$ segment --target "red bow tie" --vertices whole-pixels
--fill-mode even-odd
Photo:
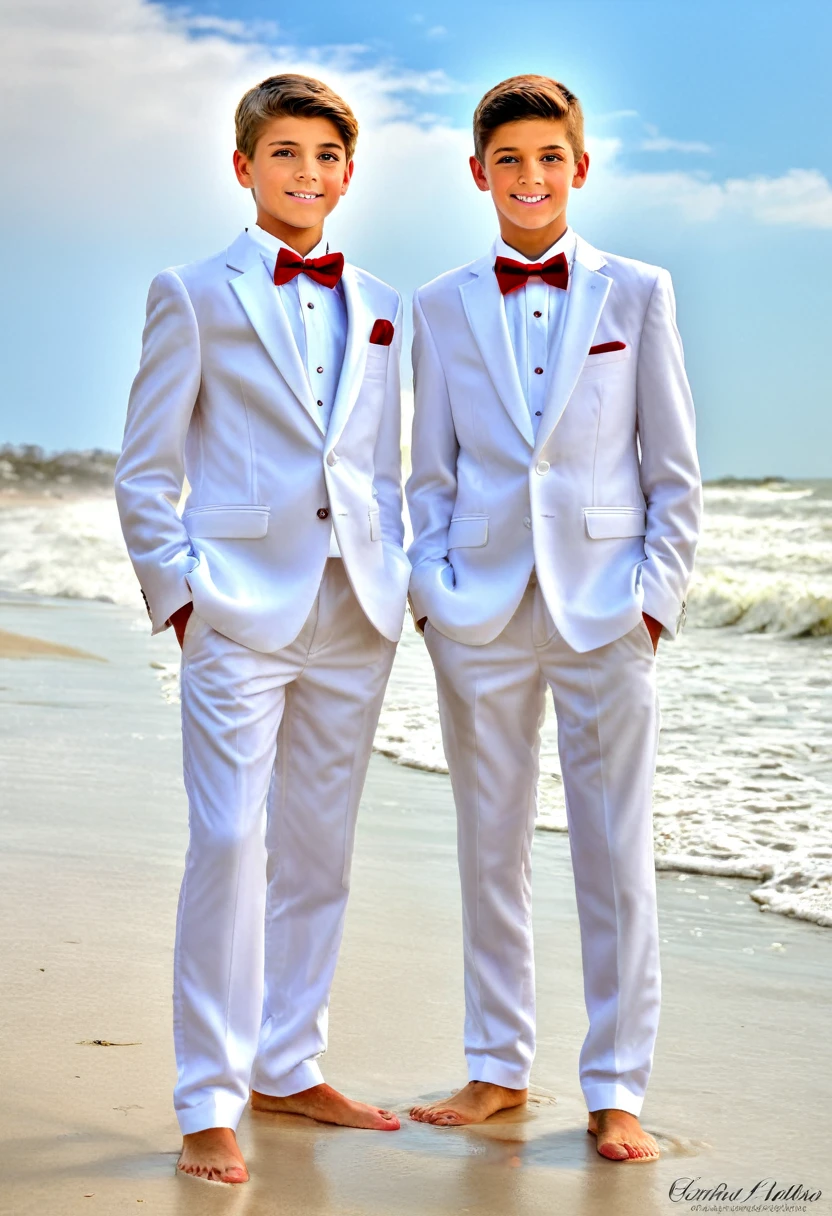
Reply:
[[[316,282],[329,288],[334,288],[341,278],[344,266],[344,257],[342,253],[327,254],[323,257],[304,259],[282,246],[278,253],[274,274],[275,285],[284,285],[303,272]]]
[[[565,253],[560,253],[543,263],[522,263],[509,258],[497,256],[494,268],[501,294],[505,295],[524,286],[532,275],[539,275],[548,285],[566,290],[568,286],[569,270]]]

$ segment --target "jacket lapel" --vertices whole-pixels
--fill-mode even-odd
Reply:
[[[510,417],[531,449],[534,445],[534,435],[531,418],[518,373],[499,287],[493,269],[493,253],[470,266],[475,278],[459,287],[464,309],[484,362],[497,392]]]
[[[565,318],[559,346],[554,353],[554,366],[548,388],[547,399],[538,433],[535,454],[540,451],[556,426],[574,389],[592,343],[612,282],[609,277],[599,272],[605,262],[599,252],[578,237]]]
[[[240,276],[231,280],[231,285],[261,342],[290,389],[309,414],[318,430],[323,433],[323,428],[301,356],[297,348],[285,310],[257,246],[243,233],[227,252],[227,263],[230,268],[241,271]]]
[[[344,356],[333,408],[330,417],[326,445],[328,451],[338,442],[357,398],[363,379],[373,318],[362,297],[353,266],[347,264],[344,268],[341,281],[343,288],[347,314],[347,332]]]

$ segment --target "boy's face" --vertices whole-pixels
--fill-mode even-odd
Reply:
[[[484,150],[482,164],[474,157],[470,158],[471,170],[478,188],[491,194],[500,219],[501,231],[510,244],[517,244],[518,237],[523,245],[535,240],[536,234],[545,241],[559,226],[562,232],[566,226],[566,208],[571,188],[581,188],[586,179],[590,159],[586,153],[577,161],[567,137],[566,120],[535,118],[504,123],[493,131]],[[551,243],[559,237],[559,232],[553,235]]]
[[[272,119],[263,127],[251,159],[235,150],[234,165],[238,180],[243,187],[253,190],[260,225],[285,240],[296,230],[298,234],[320,232],[324,221],[348,189],[354,164],[347,161],[345,146],[336,126],[327,118],[280,116]]]

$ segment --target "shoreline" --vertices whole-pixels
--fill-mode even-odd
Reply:
[[[676,848],[668,847],[669,837],[661,818],[667,814],[667,799],[661,800],[658,778],[663,768],[676,764],[676,757],[665,747],[660,747],[654,815],[656,871],[700,877],[714,877],[748,881],[747,896],[763,912],[832,929],[832,906],[828,881],[807,887],[805,881],[796,895],[788,880],[790,842],[787,833],[766,860],[732,855],[716,834],[719,849],[698,856],[695,839],[686,853],[684,839],[674,841]],[[402,690],[412,691],[414,658],[407,620],[373,751],[404,770],[448,775],[441,751],[420,755],[421,742],[409,737],[414,725],[406,723],[404,736],[395,733],[401,728]],[[19,632],[13,633],[2,628],[11,611],[21,614],[21,622],[31,618],[28,610],[49,610],[53,615],[73,606],[83,613],[85,604],[131,615],[131,628],[145,628],[145,614],[114,605],[112,601],[40,597],[24,593],[0,593],[0,657],[26,659],[49,654],[70,659],[99,658],[92,645],[88,651]],[[536,834],[567,835],[562,799],[559,772],[552,772],[554,732],[552,716],[547,711],[543,755],[549,761],[541,769],[541,810],[536,823]],[[159,696],[169,705],[178,701],[178,648],[167,637],[154,643],[154,657],[149,661],[159,683]],[[767,643],[757,635],[726,636],[726,631],[693,629],[690,634],[714,635],[705,643],[716,654],[742,646],[754,652]],[[694,640],[686,633],[668,654],[659,676],[669,684],[691,661],[680,653]],[[832,653],[821,639],[812,639],[802,645],[818,649],[832,675]],[[720,805],[719,783],[711,784],[714,805]],[[815,843],[818,858],[825,856],[823,835]],[[663,724],[677,734],[680,722]],[[699,695],[707,695],[707,681],[699,686]],[[765,813],[758,818],[761,827],[770,822]],[[432,686],[423,690],[435,702]],[[429,713],[425,701],[420,712]]]

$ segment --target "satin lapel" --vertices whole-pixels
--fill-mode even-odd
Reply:
[[[584,364],[611,286],[611,279],[586,265],[576,258],[573,268],[565,319],[559,346],[554,353],[554,364],[543,415],[538,433],[535,453],[539,452],[555,428],[572,393]]]
[[[231,284],[254,329],[283,379],[313,420],[317,429],[322,432],[323,428],[301,356],[298,351],[286,313],[263,259],[258,255],[239,277],[231,280]]]
[[[515,357],[511,342],[500,291],[491,263],[489,257],[479,263],[475,278],[459,287],[464,309],[486,367],[501,401],[518,430],[532,448],[534,444],[534,434],[528,407],[517,370]]]
[[[347,311],[347,332],[344,357],[335,398],[327,432],[327,449],[333,447],[338,441],[358,396],[363,379],[373,318],[361,295],[353,267],[346,265],[341,279]]]

